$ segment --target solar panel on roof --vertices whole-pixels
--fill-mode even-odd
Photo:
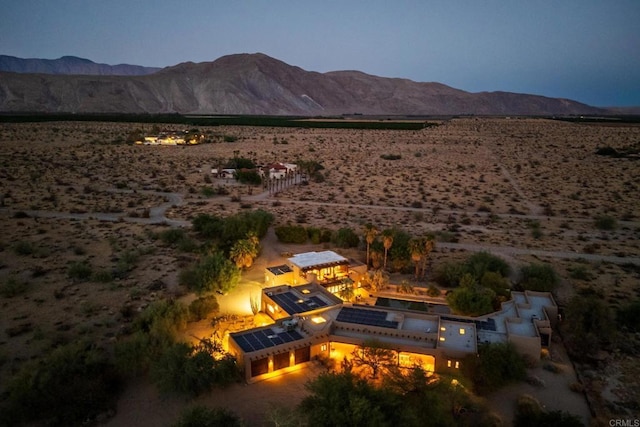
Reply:
[[[357,309],[349,307],[343,307],[337,316],[336,320],[349,323],[354,323],[372,326],[397,329],[398,325],[398,321],[390,321],[386,320],[387,313],[383,311],[361,309]]]
[[[272,347],[305,338],[300,333],[294,330],[293,331],[276,333],[270,328],[267,329],[250,332],[246,332],[238,334],[232,334],[231,336],[244,352],[248,353]]]

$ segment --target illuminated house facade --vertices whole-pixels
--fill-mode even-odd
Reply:
[[[293,286],[304,283],[317,283],[326,288],[329,292],[337,293],[342,285],[344,279],[349,279],[358,287],[367,270],[366,265],[354,259],[348,259],[332,251],[299,253],[287,259],[287,263],[279,266],[269,267],[265,270],[265,284],[271,287],[286,284]]]
[[[390,346],[396,353],[398,366],[411,367],[418,364],[431,373],[453,371],[460,368],[466,355],[477,354],[478,345],[487,342],[512,342],[521,353],[535,360],[539,359],[542,346],[550,343],[551,329],[557,317],[557,306],[550,293],[530,292],[513,292],[513,299],[503,304],[502,310],[478,318],[411,311],[383,307],[345,303],[317,282],[296,286],[283,284],[263,289],[261,309],[276,322],[272,325],[230,334],[228,349],[245,369],[247,383],[258,381],[299,369],[315,358],[333,359],[339,362],[367,340],[373,338]]]

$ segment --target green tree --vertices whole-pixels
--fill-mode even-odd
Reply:
[[[462,277],[460,286],[447,295],[446,300],[454,312],[464,315],[473,316],[480,316],[489,313],[493,311],[493,302],[496,295],[494,291],[476,284],[471,274],[467,273]]]
[[[386,344],[376,339],[366,339],[362,345],[355,348],[351,354],[352,358],[351,359],[354,365],[360,367],[368,367],[371,371],[372,378],[376,378],[381,368],[384,369],[390,366],[397,365],[397,356],[396,351]]]
[[[385,269],[386,271],[387,265],[388,250],[391,248],[393,244],[394,236],[393,230],[389,229],[385,229],[382,233],[382,239],[384,250],[384,258],[383,269]]]
[[[186,409],[182,412],[178,421],[172,427],[242,427],[242,423],[239,417],[232,412],[225,408],[209,408],[200,405],[196,405]]]
[[[417,281],[420,277],[420,267],[422,260],[425,255],[425,246],[423,240],[419,238],[415,238],[410,240],[409,245],[409,249],[411,256],[411,260],[415,266],[415,274],[414,276]]]
[[[548,264],[532,263],[527,266],[522,266],[521,271],[522,278],[520,285],[523,289],[536,291],[549,292],[553,290],[559,283],[559,278],[552,266]]]
[[[370,247],[373,243],[380,231],[375,226],[370,223],[364,224],[363,231],[364,239],[366,243],[366,260],[367,268],[369,268],[370,262]]]
[[[510,343],[491,343],[489,344],[481,344],[478,349],[478,356],[472,355],[465,358],[462,365],[463,371],[466,377],[472,380],[474,389],[477,393],[484,394],[494,391],[510,383],[524,380],[526,376],[526,366],[525,361],[522,356],[518,353],[514,345]]]
[[[216,291],[225,293],[235,288],[240,278],[240,271],[236,265],[219,252],[215,252],[204,257],[194,266],[189,269],[183,271],[180,275],[180,283],[199,294]]]
[[[345,301],[352,301],[355,296],[354,287],[354,283],[352,279],[348,278],[343,278],[340,282],[340,288],[338,292],[338,296]]]
[[[239,183],[243,184],[252,185],[256,186],[262,184],[262,179],[258,172],[254,170],[239,170],[235,172],[235,178]]]
[[[322,374],[306,385],[309,395],[300,403],[300,409],[307,417],[308,426],[339,427],[345,426],[356,427],[379,427],[392,425],[393,420],[401,421],[402,407],[402,402],[391,394],[376,388],[364,379],[359,378],[347,370],[338,374],[326,373]],[[397,425],[406,425],[402,423]]]
[[[487,271],[491,272],[498,273],[503,277],[507,277],[510,272],[510,267],[504,260],[487,252],[481,251],[474,254],[467,258],[464,264],[466,271],[474,275],[476,280],[480,281],[482,277]]]
[[[236,241],[230,251],[230,257],[239,269],[251,267],[255,258],[258,256],[259,250],[259,240],[254,232],[250,232],[247,238]]]
[[[7,425],[49,425],[56,426],[79,425],[114,407],[121,388],[121,379],[105,351],[85,342],[76,341],[57,348],[47,355],[36,361],[25,363],[17,373],[8,381],[0,408],[3,423]]]
[[[564,326],[567,332],[566,342],[569,350],[576,358],[583,359],[596,353],[604,347],[614,342],[616,329],[615,324],[611,310],[605,300],[594,294],[587,295],[576,295],[570,301],[565,311],[565,319]]]
[[[338,247],[342,248],[346,248],[357,247],[360,241],[358,235],[350,228],[344,227],[346,228],[341,228],[334,234],[333,241]]]

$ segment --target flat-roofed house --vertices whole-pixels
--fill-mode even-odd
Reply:
[[[479,345],[492,342],[511,342],[524,355],[534,360],[539,360],[542,347],[551,344],[551,328],[557,319],[557,306],[551,294],[543,292],[513,292],[511,300],[502,304],[501,310],[481,317],[472,317],[424,312],[395,308],[345,303],[318,282],[295,286],[284,284],[263,289],[261,309],[276,321],[273,325],[230,334],[228,349],[245,369],[247,382],[253,382],[302,368],[314,358],[328,358],[339,362],[372,338],[384,343],[396,353],[398,366],[409,367],[420,365],[428,372],[454,372],[462,367],[466,356],[477,354]],[[343,265],[345,260],[326,254],[321,256],[311,255],[296,258],[298,268]],[[321,264],[313,264],[311,260],[323,260]]]

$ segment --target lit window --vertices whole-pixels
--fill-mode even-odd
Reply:
[[[453,361],[449,360],[447,362],[447,367],[451,368],[452,364],[452,362]]]
[[[326,322],[326,319],[320,316],[316,316],[312,318],[311,321],[316,324],[321,324]]]
[[[459,334],[462,335],[466,334],[465,333],[465,329],[464,328],[460,328],[459,330]]]
[[[445,337],[442,336],[438,339],[440,339],[440,341],[444,342],[446,340]]]
[[[442,326],[441,326],[440,330],[444,332],[445,330],[446,332],[446,327]]]
[[[302,292],[304,294],[309,294],[310,292],[310,290],[308,289],[303,289]]]
[[[322,344],[321,347],[321,351],[326,352],[327,350],[327,344]]]
[[[459,361],[456,361],[455,364],[455,368],[458,369],[459,369]]]
[[[267,308],[270,313],[274,313],[274,308],[270,303],[269,305],[268,303]]]

